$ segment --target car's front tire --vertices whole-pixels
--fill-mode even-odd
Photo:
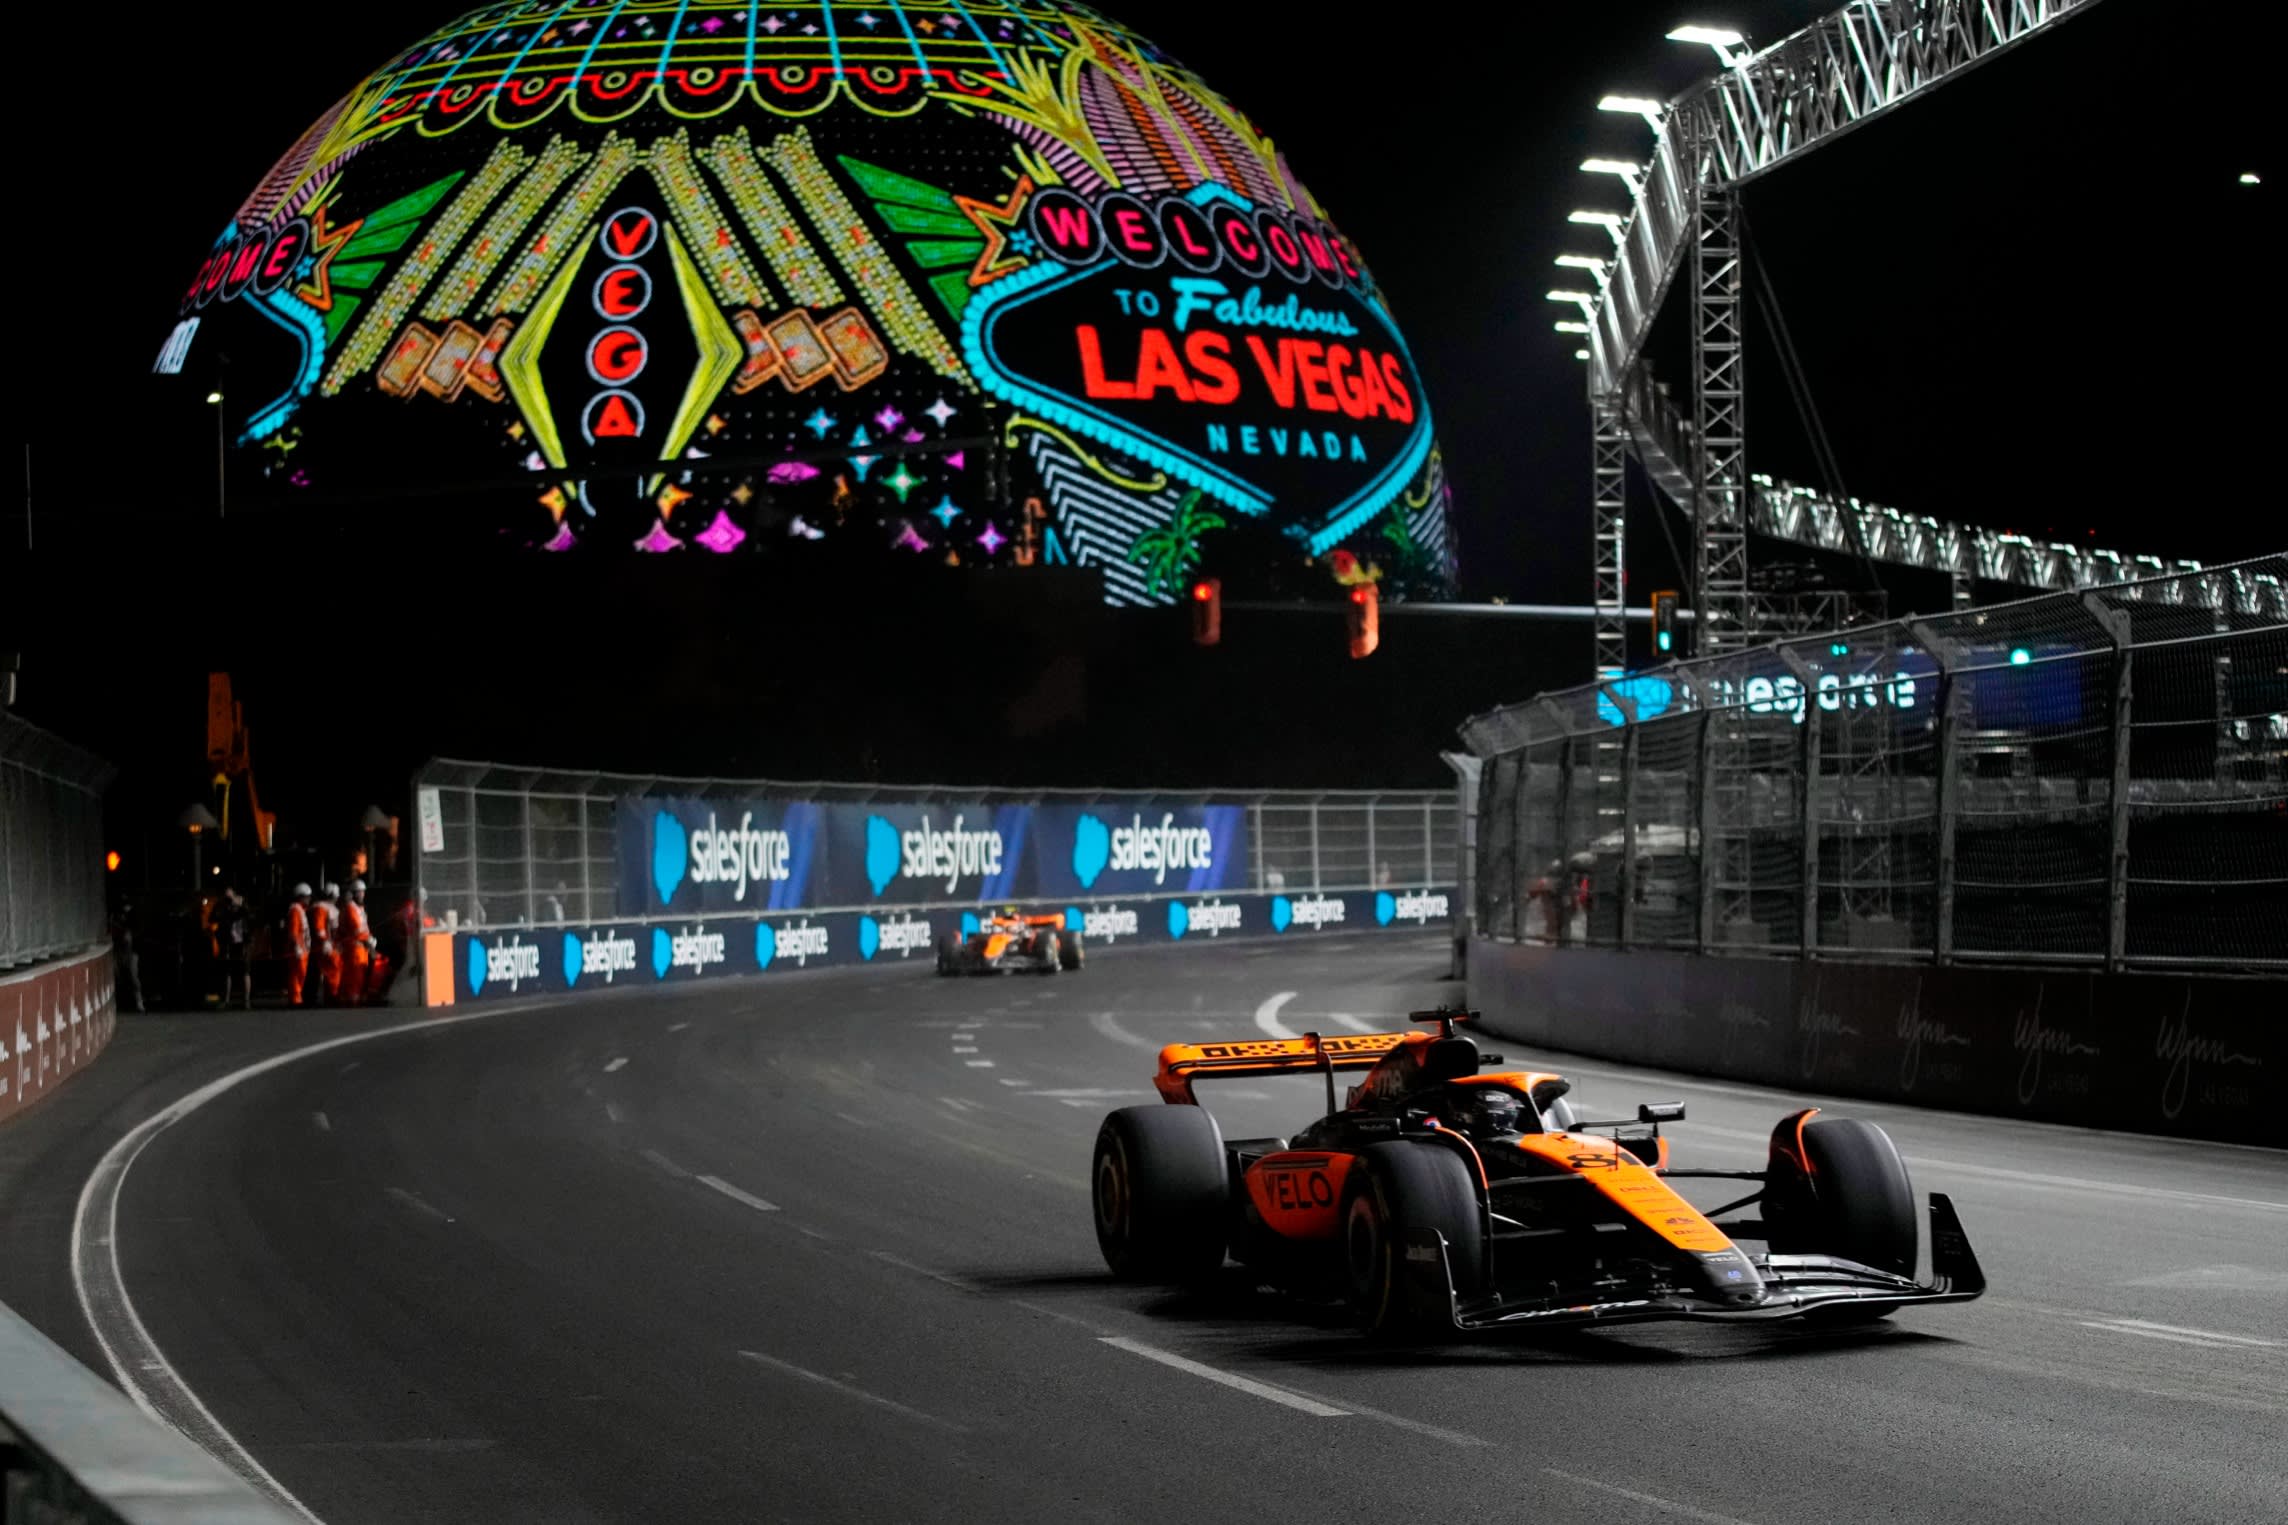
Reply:
[[[1106,1115],[1092,1157],[1091,1184],[1097,1239],[1107,1264],[1116,1276],[1130,1280],[1191,1283],[1211,1278],[1224,1264],[1230,1187],[1221,1133],[1213,1117],[1198,1106],[1164,1104],[1124,1108]]]
[[[1914,1196],[1908,1173],[1891,1139],[1880,1127],[1860,1120],[1817,1115],[1792,1130],[1785,1124],[1775,1133],[1763,1206],[1769,1247],[1773,1253],[1828,1255],[1911,1278],[1915,1272],[1918,1238]],[[1891,1307],[1858,1308],[1845,1303],[1819,1311],[1816,1317],[1827,1323],[1885,1318]]]
[[[1062,957],[1059,935],[1052,931],[1042,933],[1036,941],[1034,951],[1039,962],[1040,970],[1044,975],[1055,975],[1062,967]]]
[[[1483,1223],[1469,1169],[1455,1152],[1440,1145],[1394,1142],[1369,1145],[1347,1176],[1337,1218],[1350,1302],[1367,1334],[1379,1339],[1421,1339],[1452,1333],[1451,1309],[1429,1305],[1412,1292],[1405,1271],[1405,1239],[1410,1230],[1434,1229],[1446,1240],[1449,1269],[1456,1292],[1468,1297],[1477,1290],[1483,1261]]]
[[[1079,931],[1068,928],[1060,935],[1059,960],[1061,968],[1067,972],[1078,972],[1084,966],[1085,956],[1082,935]]]

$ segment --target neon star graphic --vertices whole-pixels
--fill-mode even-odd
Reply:
[[[1002,545],[1007,543],[1007,537],[1000,533],[995,525],[989,521],[982,532],[976,538],[989,556],[994,555]]]
[[[942,528],[950,529],[952,522],[960,515],[961,510],[951,502],[949,493],[941,498],[941,502],[927,511],[930,516],[937,519]]]
[[[873,421],[886,433],[893,433],[904,420],[904,415],[893,406],[886,406],[873,416]]]
[[[1025,266],[1028,261],[1010,251],[1010,234],[1017,232],[1016,222],[1035,185],[1027,174],[1018,179],[1007,200],[999,204],[959,195],[953,197],[956,204],[987,241],[967,280],[971,287],[978,287]]]
[[[942,431],[957,410],[945,401],[941,395],[930,406],[922,411],[936,422]]]
[[[880,458],[878,454],[858,454],[847,458],[862,483],[866,481],[872,468]]]
[[[820,407],[804,421],[806,426],[811,429],[815,437],[823,440],[834,427],[837,421],[833,416]]]
[[[913,477],[903,461],[899,461],[894,472],[885,479],[885,483],[897,493],[900,503],[905,503],[912,489],[920,484],[921,479]]]
[[[316,255],[306,277],[295,292],[319,312],[329,312],[333,305],[330,277],[330,266],[336,254],[362,227],[363,217],[339,229],[330,229],[325,205],[319,205],[312,213],[311,243]]]

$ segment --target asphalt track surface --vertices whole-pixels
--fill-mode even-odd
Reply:
[[[328,1525],[370,1520],[1439,1520],[2260,1522],[2288,1518],[2288,1155],[1838,1102],[1892,1131],[1923,1190],[1952,1192],[1993,1285],[1981,1303],[1920,1309],[1848,1335],[1664,1325],[1411,1352],[1372,1349],[1329,1314],[1233,1282],[1213,1297],[1185,1297],[1111,1283],[1093,1243],[1086,1186],[1089,1145],[1107,1107],[1146,1102],[1158,1044],[1284,1030],[1379,1030],[1408,1008],[1453,998],[1437,940],[1377,938],[1101,956],[1079,977],[937,981],[922,964],[599,996],[358,1043],[252,1076],[158,1135],[131,1170],[118,1209],[119,1267],[163,1360],[274,1478]],[[1672,1130],[1678,1164],[1756,1167],[1772,1123],[1797,1097],[1559,1059],[1591,1114],[1682,1098],[1691,1118]],[[1290,1131],[1315,1113],[1314,1086],[1208,1091],[1229,1135]]]

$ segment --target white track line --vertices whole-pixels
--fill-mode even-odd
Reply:
[[[688,1021],[682,1021],[670,1025],[666,1030],[668,1033],[676,1033],[688,1029],[692,1024]]]
[[[917,1264],[885,1251],[876,1249],[869,1252],[872,1257],[885,1263],[922,1276],[964,1293],[976,1295],[984,1294],[986,1289],[976,1282],[952,1273],[939,1271]]]
[[[1302,1396],[1288,1390],[1222,1370],[1124,1336],[1102,1336],[1101,1342],[1172,1368],[1319,1418],[1345,1417],[1349,1411]]]
[[[989,1069],[997,1067],[995,1061],[987,1059],[969,1059],[964,1061],[965,1067],[977,1069]]]
[[[385,1187],[386,1194],[415,1210],[438,1221],[449,1224],[455,1222],[453,1218],[408,1189],[396,1186]]]
[[[1100,1035],[1111,1041],[1130,1047],[1154,1052],[1158,1046],[1148,1040],[1130,1032],[1120,1025],[1114,1014],[1110,1012],[1096,1012],[1089,1017],[1090,1026]]]
[[[1748,1525],[1736,1517],[1707,1510],[1616,1485],[1581,1476],[1550,1467],[1543,1467],[1542,1472],[1576,1485],[1632,1500],[1662,1511],[1702,1522],[1706,1525]]]
[[[645,1148],[640,1151],[643,1156],[672,1177],[679,1179],[689,1178],[690,1172],[655,1149]]]
[[[2111,1318],[2098,1321],[2077,1321],[2084,1327],[2112,1333],[2126,1334],[2211,1348],[2253,1350],[2281,1348],[2281,1342],[2127,1318]]]
[[[714,1175],[701,1174],[695,1177],[699,1182],[728,1197],[761,1212],[775,1212],[779,1210],[775,1204],[753,1195]]]
[[[1299,993],[1294,991],[1283,991],[1274,994],[1260,1003],[1255,1014],[1255,1025],[1273,1039],[1293,1039],[1302,1035],[1280,1023],[1278,1017],[1279,1011]]]
[[[823,1386],[850,1398],[890,1411],[917,1422],[954,1433],[965,1433],[964,1427],[855,1386],[759,1352],[741,1349],[739,1355],[764,1367]]]
[[[615,1073],[626,1066],[629,1061],[625,1056],[619,1056],[611,1060],[603,1067],[606,1074]]]
[[[1370,1033],[1386,1030],[1386,1028],[1378,1028],[1373,1024],[1348,1012],[1332,1012],[1327,1014],[1329,1021],[1355,1032]]]
[[[243,1066],[185,1095],[129,1130],[106,1151],[84,1184],[75,1209],[71,1242],[72,1279],[76,1298],[120,1389],[148,1416],[181,1432],[283,1507],[316,1525],[317,1517],[245,1450],[176,1372],[143,1323],[126,1288],[118,1254],[118,1205],[126,1177],[139,1154],[162,1132],[246,1080],[322,1052],[415,1030],[427,1031],[545,1005],[531,1001],[450,1017],[433,1018],[329,1039]]]

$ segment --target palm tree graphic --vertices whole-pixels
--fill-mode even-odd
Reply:
[[[1202,507],[1202,492],[1196,488],[1185,494],[1167,523],[1137,536],[1125,558],[1146,568],[1146,593],[1157,597],[1165,585],[1181,581],[1201,559],[1197,539],[1208,531],[1226,527],[1226,520],[1211,509]]]

